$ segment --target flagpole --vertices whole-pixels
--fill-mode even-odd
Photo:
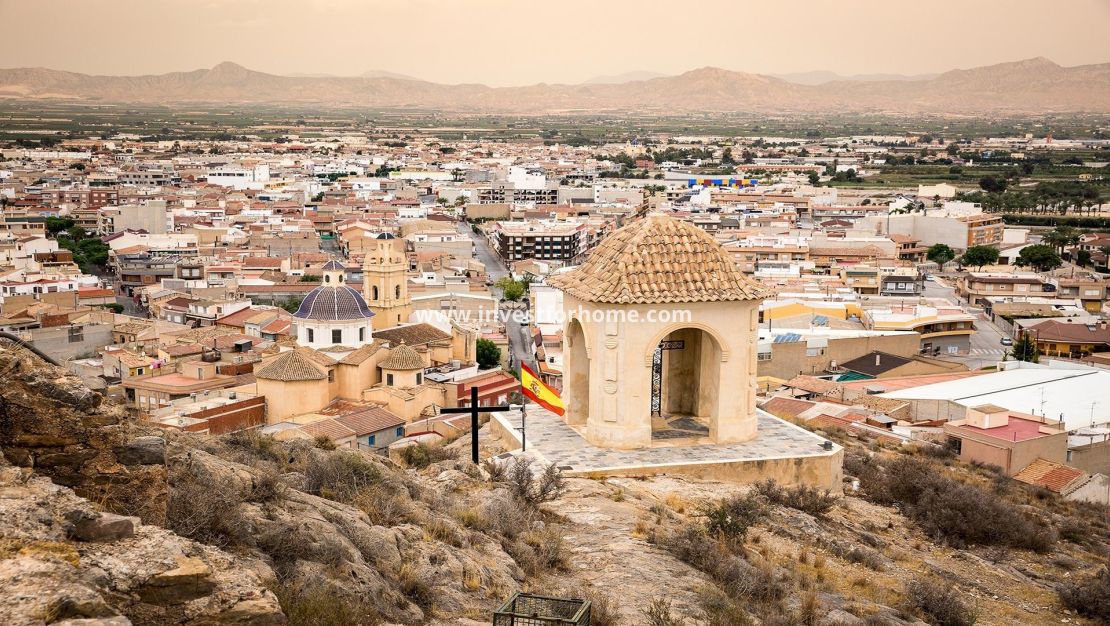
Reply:
[[[527,396],[521,394],[522,398],[521,411],[521,425],[520,429],[521,437],[521,451],[526,452],[526,439],[525,428],[526,412]]]

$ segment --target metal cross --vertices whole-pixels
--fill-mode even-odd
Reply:
[[[474,464],[479,464],[479,447],[478,442],[479,414],[489,412],[502,412],[511,410],[512,406],[478,406],[478,391],[477,386],[471,386],[471,393],[470,404],[468,407],[446,408],[440,408],[440,414],[464,414],[469,413],[471,417],[472,451],[472,460]]]

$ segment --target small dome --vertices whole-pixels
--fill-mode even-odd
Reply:
[[[309,292],[301,303],[294,317],[300,319],[326,321],[369,319],[374,315],[361,294],[350,286],[324,286],[318,287]]]
[[[379,368],[391,370],[410,370],[423,369],[424,365],[423,359],[418,352],[406,344],[402,341],[399,345],[392,349],[388,357],[380,363]]]
[[[768,295],[768,290],[742,273],[730,254],[710,234],[690,223],[660,214],[651,214],[608,235],[591,253],[583,264],[547,279],[549,284],[583,301],[599,303],[620,304],[679,303],[760,300]]]
[[[396,236],[391,233],[384,232],[380,233],[375,238],[381,240],[392,239],[396,239]]]
[[[329,260],[322,268],[323,271],[344,271],[345,269],[344,265],[335,260]]]

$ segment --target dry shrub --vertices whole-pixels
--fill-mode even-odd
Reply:
[[[272,467],[256,467],[253,475],[251,492],[246,499],[251,502],[262,503],[273,503],[281,500],[284,496],[286,487],[276,469]]]
[[[177,534],[204,543],[220,547],[246,544],[249,540],[249,525],[242,515],[240,508],[244,500],[234,483],[223,479],[200,468],[191,471],[187,469],[176,469],[171,472],[167,516],[167,526]]]
[[[304,469],[305,479],[305,490],[314,495],[341,502],[351,502],[361,492],[377,483],[381,478],[381,472],[377,466],[359,453],[344,451],[313,455],[308,461]]]
[[[816,517],[822,517],[832,509],[839,499],[827,490],[822,491],[810,486],[783,487],[773,480],[769,479],[756,484],[756,490],[770,502],[777,505],[789,507],[812,515]]]
[[[874,571],[882,571],[884,568],[884,560],[877,552],[861,546],[854,546],[843,554],[843,558],[850,562],[860,564]]]
[[[313,445],[318,449],[329,451],[334,450],[338,447],[333,440],[326,435],[322,434],[314,437]]]
[[[743,495],[733,495],[714,504],[705,506],[701,510],[701,514],[705,519],[705,528],[711,534],[735,541],[742,541],[750,528],[761,521],[767,515],[767,503],[765,498],[755,490]]]
[[[413,503],[407,491],[403,489],[398,490],[389,485],[379,482],[368,486],[362,489],[351,499],[350,503],[366,514],[372,524],[383,526],[392,526],[411,521],[414,513]]]
[[[288,620],[289,626],[376,626],[382,622],[370,603],[356,602],[337,594],[322,584],[313,584],[294,587],[279,584],[269,587],[277,598]]]
[[[1042,523],[1029,517],[1021,510],[998,495],[975,485],[966,484],[945,475],[934,465],[910,458],[899,458],[884,466],[873,459],[865,460],[853,455],[845,459],[845,468],[860,479],[863,490],[870,500],[883,504],[900,503],[907,514],[929,535],[957,547],[972,545],[999,545],[1045,552],[1051,549],[1056,540],[1055,533]]]
[[[336,538],[324,535],[318,536],[306,534],[293,524],[281,522],[271,525],[258,534],[255,539],[257,547],[271,558],[279,570],[298,561],[309,561],[335,567],[347,561],[348,552],[345,546]]]
[[[564,543],[561,536],[550,524],[542,527],[522,532],[514,538],[507,538],[502,541],[503,548],[514,560],[528,576],[532,577],[556,571],[565,569],[567,565]]]
[[[618,605],[612,594],[592,586],[579,585],[581,586],[565,586],[557,589],[553,596],[580,599],[589,601],[591,606],[589,626],[620,626],[622,622]]]
[[[967,605],[950,585],[942,581],[924,578],[915,578],[906,586],[906,599],[908,604],[930,618],[930,622],[939,626],[971,626],[977,621],[977,614],[973,607]]]
[[[670,601],[663,597],[654,597],[647,607],[641,610],[649,626],[685,626],[686,622],[682,619],[673,615],[672,609]]]
[[[698,591],[699,605],[701,612],[701,622],[708,626],[742,626],[757,623],[747,611],[735,600],[716,587],[706,587]]]
[[[691,525],[686,525],[677,531],[663,536],[656,541],[676,557],[713,578],[731,598],[757,603],[775,603],[786,595],[786,586],[767,562],[755,566],[733,553],[735,543],[729,539],[711,535],[706,529]]]
[[[411,564],[407,563],[401,566],[397,576],[398,588],[411,601],[418,606],[426,608],[430,606],[434,599],[434,590],[431,584],[422,578]]]
[[[1088,617],[1102,623],[1110,623],[1110,568],[1104,567],[1095,576],[1086,580],[1062,585],[1058,588],[1058,595],[1065,606],[1081,615]]]
[[[506,473],[506,480],[512,494],[519,500],[529,506],[535,507],[542,503],[558,498],[565,489],[565,480],[561,471],[554,464],[550,464],[541,471],[538,476],[532,471],[533,459],[522,457],[512,462]]]
[[[226,436],[225,441],[235,449],[257,460],[279,462],[283,460],[279,445],[272,436],[261,433],[258,428],[233,432]]]
[[[456,450],[437,445],[428,445],[420,442],[400,449],[398,453],[400,460],[408,467],[416,469],[423,469],[437,462],[456,459],[458,455]]]

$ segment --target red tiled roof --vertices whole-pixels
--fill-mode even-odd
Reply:
[[[816,405],[817,404],[809,401],[785,397],[786,396],[775,396],[763,404],[761,408],[765,411],[781,418],[793,419],[798,417],[802,413]]]
[[[1063,493],[1074,483],[1087,475],[1085,471],[1041,458],[1039,458],[1013,476],[1014,479],[1029,484],[1043,487],[1058,493]]]

